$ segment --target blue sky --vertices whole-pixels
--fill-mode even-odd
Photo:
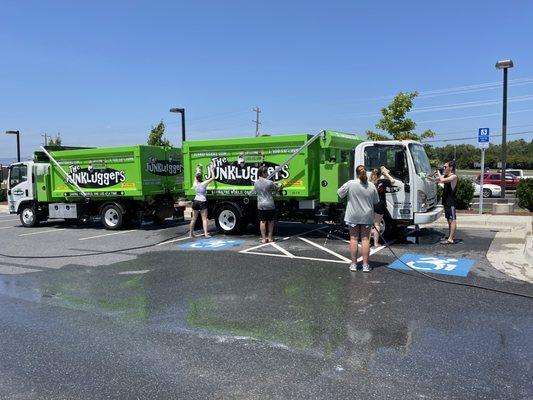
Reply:
[[[254,135],[253,106],[261,107],[262,132],[275,134],[333,129],[361,134],[379,119],[379,110],[399,91],[420,90],[412,115],[421,130],[431,128],[440,140],[475,136],[478,127],[489,127],[494,135],[501,130],[501,73],[493,67],[497,59],[512,58],[515,64],[510,73],[508,132],[529,132],[508,138],[533,138],[533,3],[526,1],[491,2],[485,1],[403,1],[267,1],[99,1],[83,2],[61,1],[3,1],[0,16],[0,131],[20,129],[23,157],[29,156],[42,140],[41,134],[61,133],[64,144],[98,146],[144,143],[151,126],[163,119],[167,124],[168,138],[179,145],[179,117],[168,112],[169,107],[186,107],[188,138],[211,138]],[[1,133],[0,138],[0,159],[15,155],[15,138]]]

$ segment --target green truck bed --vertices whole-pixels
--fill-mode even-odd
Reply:
[[[80,197],[79,191],[72,182],[76,183],[85,193],[89,197],[94,199],[125,198],[139,200],[167,193],[179,194],[182,190],[182,170],[181,149],[138,145],[130,146],[50,151],[52,156],[68,175],[68,179],[54,163],[44,164],[38,167],[37,180],[37,197],[40,202],[49,202],[62,201]],[[35,157],[37,162],[48,161],[45,155],[38,152]]]
[[[207,194],[210,199],[221,199],[233,197],[245,197],[249,196],[257,176],[258,167],[265,165],[271,171],[283,164],[294,152],[308,141],[313,135],[305,133],[300,134],[212,140],[186,141],[183,146],[184,174],[184,187],[188,199],[194,196],[193,182],[198,166],[202,165],[205,179],[209,177],[209,165],[214,166],[215,180],[208,187]],[[363,140],[356,136],[327,130],[322,137],[304,149],[274,176],[273,180],[284,184],[280,198],[297,200],[316,199],[322,202],[338,202],[337,190],[339,186],[350,178],[350,170],[353,170],[353,150]]]

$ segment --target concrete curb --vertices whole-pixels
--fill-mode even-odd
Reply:
[[[533,217],[529,216],[490,215],[458,215],[457,224],[459,230],[466,228],[487,229],[508,232],[518,229],[523,230],[528,233],[532,233]],[[429,226],[448,227],[447,220],[443,217],[431,224],[423,226]]]
[[[3,213],[8,213],[8,205],[6,204],[0,204],[0,214]]]

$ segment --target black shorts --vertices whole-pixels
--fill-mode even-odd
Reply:
[[[274,221],[277,219],[276,210],[258,210],[258,217],[259,221]]]
[[[194,200],[192,209],[196,211],[199,211],[207,209],[207,201],[202,201]]]
[[[445,216],[446,219],[449,220],[456,220],[456,207],[454,206],[444,206]]]

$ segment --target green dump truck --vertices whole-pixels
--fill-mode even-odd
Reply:
[[[175,200],[182,191],[183,170],[182,165],[181,149],[139,145],[135,146],[92,148],[41,147],[42,151],[35,152],[33,160],[12,164],[9,169],[8,190],[9,211],[20,215],[21,223],[27,227],[35,226],[41,221],[49,219],[65,219],[71,221],[77,221],[94,217],[99,217],[106,228],[112,230],[119,229],[132,220],[139,220],[148,217],[158,222],[173,215]]]
[[[336,193],[338,188],[348,180],[353,178],[355,167],[361,164],[369,170],[385,165],[397,179],[397,183],[387,196],[388,212],[385,216],[382,229],[389,236],[396,226],[429,223],[439,218],[443,209],[436,205],[436,184],[430,179],[431,171],[429,161],[421,144],[413,141],[365,142],[357,136],[333,131],[322,131],[314,135],[304,134],[267,136],[214,140],[201,140],[187,141],[183,143],[184,183],[185,195],[190,199],[194,197],[193,181],[197,171],[201,169],[207,179],[210,175],[208,166],[212,166],[216,178],[207,188],[209,218],[214,218],[217,229],[222,233],[233,234],[241,232],[248,224],[257,221],[257,207],[253,187],[260,166],[268,166],[270,178],[282,185],[282,190],[275,199],[278,216],[281,220],[289,220],[307,222],[341,221],[345,206]]]

